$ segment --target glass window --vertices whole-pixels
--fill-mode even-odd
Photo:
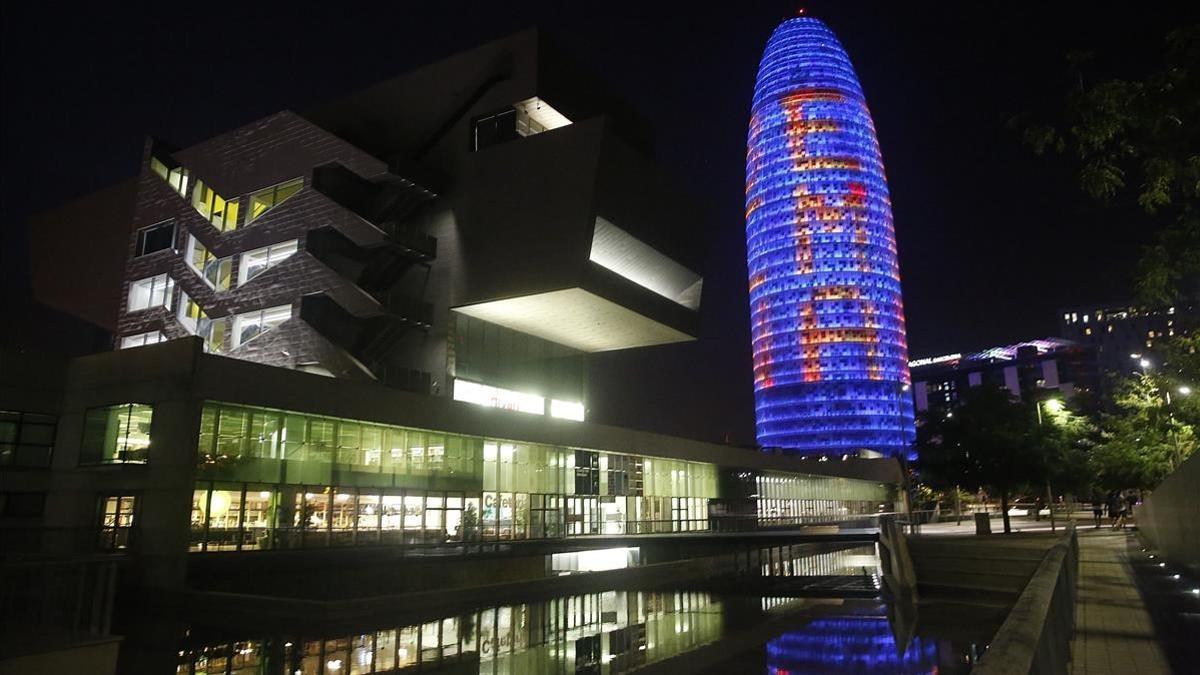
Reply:
[[[146,463],[151,442],[151,431],[153,406],[143,404],[122,404],[89,409],[85,413],[83,442],[80,453],[80,464],[109,463]]]
[[[280,184],[252,193],[249,197],[249,209],[245,223],[249,224],[302,189],[303,185],[303,178],[296,178]]]
[[[233,318],[233,326],[232,347],[236,348],[291,318],[292,305],[283,305],[276,307],[269,308],[236,315]]]
[[[175,192],[182,196],[186,197],[189,185],[189,174],[188,170],[182,167],[168,168],[166,164],[154,157],[150,158],[150,167],[153,172],[169,184]]]
[[[242,493],[240,489],[230,490],[214,489],[209,498],[207,542],[206,551],[237,550],[241,537]]]
[[[127,312],[133,312],[161,306],[170,309],[174,287],[174,280],[164,273],[155,276],[133,281],[130,286],[127,302]]]
[[[176,228],[173,219],[138,229],[135,253],[135,257],[146,255],[173,247],[175,238]]]
[[[239,269],[239,286],[254,278],[268,269],[284,261],[298,250],[298,240],[292,240],[249,251],[242,254]]]
[[[26,518],[42,516],[44,512],[46,493],[42,491],[36,492],[17,492],[0,492],[0,517]]]
[[[56,418],[48,415],[7,411],[0,411],[0,467],[49,468],[50,464],[56,427]]]
[[[272,548],[271,535],[275,519],[275,514],[278,510],[279,494],[268,486],[258,487],[250,486],[246,488],[243,521],[243,527],[242,550],[264,550]]]
[[[135,513],[136,497],[129,495],[102,497],[100,505],[100,527],[98,545],[101,550],[122,550],[128,548],[131,542],[131,535]]]
[[[185,259],[191,269],[204,279],[208,285],[218,291],[225,291],[231,287],[232,273],[232,257],[218,258],[193,236],[189,235],[186,255]]]
[[[192,207],[221,232],[233,230],[237,227],[238,201],[236,199],[227,201],[218,195],[202,181],[196,180],[194,189],[192,193]]]
[[[177,314],[177,319],[184,327],[190,333],[194,335],[199,331],[201,321],[207,320],[207,316],[199,304],[181,289],[179,308]]]
[[[166,340],[160,331],[151,331],[148,332],[122,337],[119,348],[124,349],[155,344]]]

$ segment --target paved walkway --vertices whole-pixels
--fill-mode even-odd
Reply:
[[[1099,529],[1083,528],[1079,529],[1080,570],[1076,608],[1076,634],[1072,644],[1072,672],[1080,674],[1135,673],[1142,675],[1171,672],[1168,661],[1155,635],[1153,623],[1140,595],[1127,557],[1127,537],[1134,535],[1126,531],[1113,531],[1106,527]]]

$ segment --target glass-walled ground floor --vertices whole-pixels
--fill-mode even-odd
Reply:
[[[475,492],[341,487],[322,485],[279,485],[201,481],[193,492],[190,551],[239,551],[336,546],[388,545],[428,545],[558,538],[568,536],[641,534],[698,531],[710,529],[707,499],[694,497],[573,495],[510,492]]]
[[[572,536],[672,533],[725,529],[721,516],[710,514],[708,499],[692,497],[572,495],[509,492],[476,492],[340,487],[324,485],[280,485],[202,481],[196,484],[192,501],[190,550],[194,552],[243,551],[343,546],[396,545],[412,546],[559,538]],[[874,515],[882,502],[862,500],[796,500],[759,499],[757,524],[762,527],[835,522],[849,517]]]

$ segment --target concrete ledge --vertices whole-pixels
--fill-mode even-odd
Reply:
[[[1047,553],[995,636],[983,658],[972,672],[982,675],[1024,675],[1028,673],[1067,674],[1070,657],[1070,642],[1074,627],[1074,603],[1078,561],[1075,529],[1071,528]]]

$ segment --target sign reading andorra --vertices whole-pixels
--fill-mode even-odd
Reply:
[[[889,195],[875,130],[862,91],[847,54],[831,30],[819,20],[803,16],[784,21],[771,35],[760,64],[752,106],[746,165],[746,228],[758,442],[763,446],[837,455],[868,449],[888,455],[909,455],[915,438],[900,280]]]

